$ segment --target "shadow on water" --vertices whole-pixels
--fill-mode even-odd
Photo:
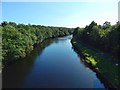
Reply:
[[[72,48],[77,54],[81,61],[81,63],[82,63],[86,66],[84,67],[91,69],[94,73],[95,71],[95,74],[96,76],[105,87],[105,90],[108,90],[109,84],[109,83],[105,81],[105,80],[101,74],[97,73],[96,72],[95,68],[85,62],[84,61],[85,58],[84,57],[81,52],[79,52],[76,48],[72,47]],[[112,89],[114,90],[114,88]],[[82,56],[83,56],[83,57],[82,58]],[[116,89],[115,88],[115,90],[116,90]]]
[[[36,45],[35,49],[25,58],[14,63],[12,63],[4,67],[3,72],[3,88],[32,88],[51,87],[53,88],[58,87],[80,88],[86,87],[97,88],[104,88],[103,83],[102,85],[92,71],[87,69],[83,66],[85,65],[83,62],[79,63],[80,62],[79,60],[80,56],[78,57],[76,56],[80,54],[77,54],[73,47],[72,49],[72,45],[70,42],[72,35],[70,36],[62,37],[54,39],[47,40],[42,43],[43,44]]]
[[[20,87],[24,80],[31,71],[31,70],[34,66],[34,63],[38,55],[41,54],[44,49],[50,45],[53,41],[52,39],[49,39],[42,42],[42,43],[34,47],[36,48],[26,57],[25,58],[15,62],[11,63],[10,63],[4,67],[2,71],[3,71],[2,73],[2,75],[3,73],[2,78],[3,83],[2,81],[2,87],[5,88],[16,88]]]
[[[59,43],[59,41],[62,42],[66,42],[67,40],[71,40],[72,39],[72,35],[67,35],[69,36],[65,36],[54,39],[54,43]]]

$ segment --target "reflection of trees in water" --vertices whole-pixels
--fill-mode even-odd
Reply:
[[[72,39],[72,35],[70,35],[66,36],[57,38],[59,40],[60,39],[65,40]]]
[[[96,76],[105,87],[107,89],[109,85],[108,85],[107,81],[106,83],[105,81],[101,75],[97,73],[96,73],[95,69],[96,68],[94,68],[88,64],[84,62],[84,57],[82,53],[81,52],[77,52],[79,51],[74,47],[71,48],[76,52],[78,57],[80,58],[81,62],[82,63],[88,68],[92,70],[94,72],[97,74],[96,75]]]
[[[59,41],[62,42],[67,42],[67,40],[71,40],[72,39],[72,35],[67,35],[69,36],[60,37],[55,39],[54,42],[55,43],[59,43]]]
[[[25,79],[32,69],[32,68],[37,56],[38,56],[43,52],[44,48],[48,47],[51,43],[52,45],[53,40],[49,39],[44,41],[40,44],[35,46],[34,50],[28,55],[25,58],[18,61],[14,63],[10,63],[3,68],[3,72],[2,75],[3,73],[2,77],[3,81],[3,86],[1,87],[6,88],[12,88],[10,87],[15,88],[17,87],[20,88]]]
[[[62,42],[62,43],[67,41],[67,39],[56,39],[55,38],[54,43],[58,44],[56,43]]]

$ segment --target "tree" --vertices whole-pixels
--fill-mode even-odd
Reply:
[[[33,25],[27,24],[29,25],[22,24],[18,24],[18,25],[14,22],[3,22],[0,27],[1,29],[2,27],[2,37],[3,43],[2,41],[3,53],[3,62],[8,62],[9,60],[14,61],[12,60],[16,60],[22,57],[24,57],[28,54],[34,49],[34,45],[41,43],[44,40],[50,38],[61,36],[67,35],[72,33],[73,32],[73,28],[72,30],[68,28],[58,27],[52,27],[37,25]]]
[[[101,50],[109,53],[120,59],[120,56],[118,55],[120,52],[120,26],[119,24],[113,25],[111,26],[110,22],[107,22],[107,21],[103,24],[104,28],[101,27],[101,25],[97,25],[97,22],[96,24],[93,20],[90,25],[86,26],[83,30],[80,28],[75,28],[74,33],[73,31],[73,36],[78,40],[80,40],[85,43],[95,47]]]
[[[104,24],[103,25],[104,30],[105,29],[110,27],[111,25],[111,23],[107,21],[106,20]]]
[[[4,26],[8,25],[7,21],[4,21],[1,23],[2,27],[6,27]]]

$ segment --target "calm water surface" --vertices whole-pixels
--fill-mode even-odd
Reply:
[[[5,87],[12,88],[35,88],[77,88],[105,88],[104,86],[97,77],[96,74],[82,63],[79,56],[77,54],[72,47],[71,40],[72,36],[65,36],[67,37],[63,37],[51,40],[47,40],[35,48],[30,55],[29,55],[24,59],[14,63],[10,64],[3,69],[3,88],[7,88]]]

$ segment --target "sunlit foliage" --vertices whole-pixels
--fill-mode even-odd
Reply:
[[[37,25],[33,25],[27,24],[29,25],[21,24],[17,24],[14,22],[8,22],[4,21],[3,23],[2,21],[0,28],[2,28],[2,48],[3,52],[2,54],[3,58],[3,62],[16,60],[20,58],[22,58],[26,56],[28,54],[34,49],[34,45],[36,45],[40,43],[44,40],[49,38],[53,38],[57,37],[71,34],[73,31],[73,29],[62,27],[55,27],[45,26]]]

